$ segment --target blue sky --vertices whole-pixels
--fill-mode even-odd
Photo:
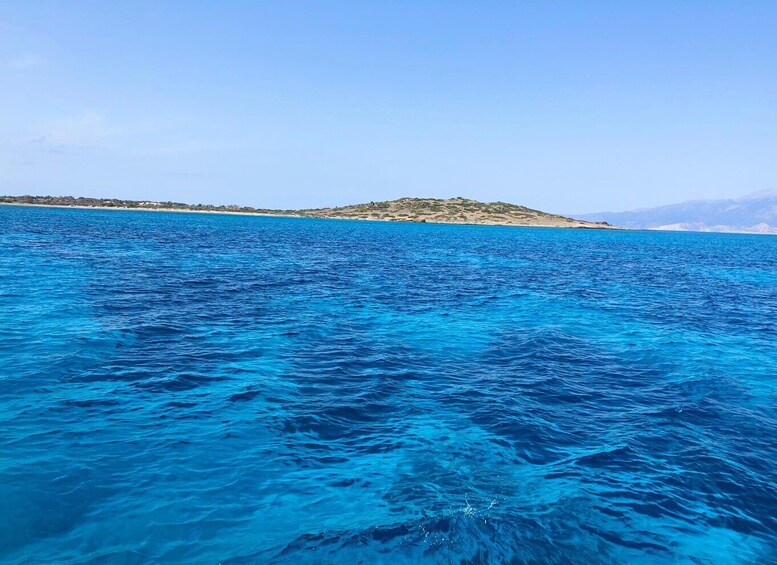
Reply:
[[[482,200],[504,200],[556,212],[619,210],[700,198],[724,198],[777,186],[777,2],[271,2],[25,2],[0,3],[0,194],[59,194],[253,205],[286,208],[335,205],[408,196],[464,196]]]

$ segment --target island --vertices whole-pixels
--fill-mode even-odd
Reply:
[[[389,201],[372,202],[339,207],[292,210],[266,209],[232,205],[188,204],[176,202],[141,201],[64,196],[0,196],[0,204],[113,209],[249,214],[269,216],[277,216],[428,223],[522,226],[603,229],[616,229],[605,221],[585,221],[545,212],[514,204],[499,202],[486,203],[460,197],[444,199],[406,197]]]

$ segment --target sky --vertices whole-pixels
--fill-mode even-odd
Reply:
[[[236,2],[41,2],[0,2],[0,193],[107,197],[288,208],[330,206],[403,197],[465,197],[486,201],[505,201],[561,213],[632,209],[702,198],[728,198],[777,186],[777,2],[715,1],[393,2]]]

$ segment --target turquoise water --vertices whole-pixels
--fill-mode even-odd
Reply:
[[[0,562],[9,563],[497,562],[729,563],[777,562],[777,237],[456,226],[0,206]]]

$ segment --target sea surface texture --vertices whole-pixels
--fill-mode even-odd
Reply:
[[[777,563],[777,238],[766,236],[458,226],[0,206],[0,559],[1,563],[499,563]]]

